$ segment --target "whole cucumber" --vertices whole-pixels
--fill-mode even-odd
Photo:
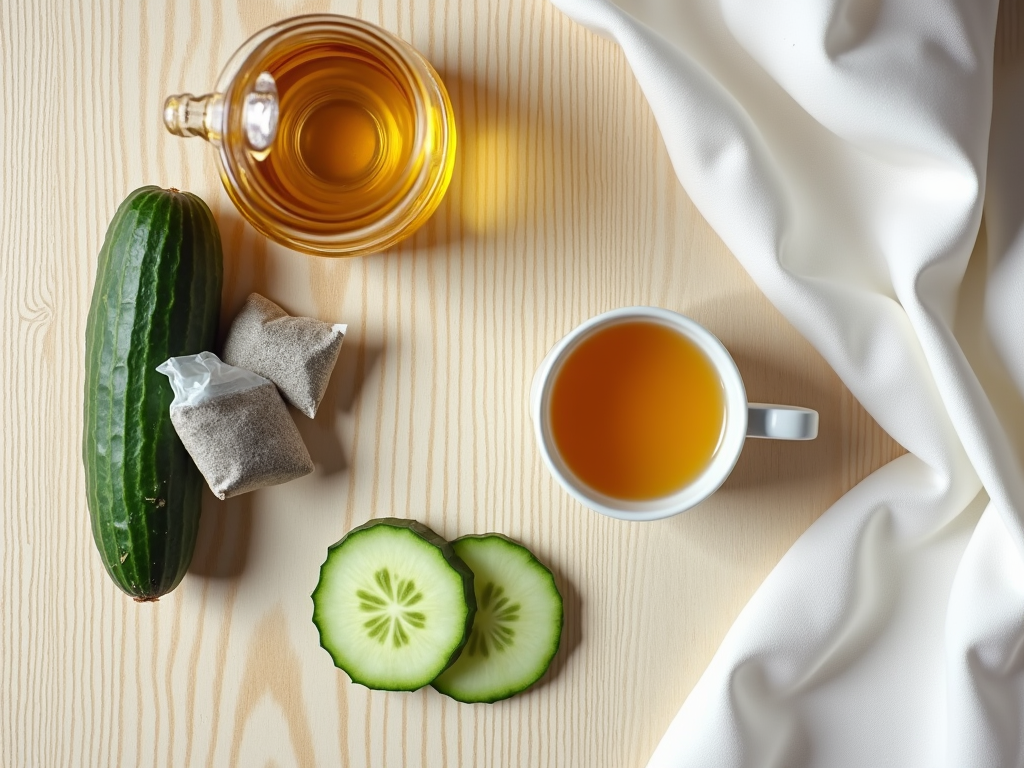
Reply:
[[[120,206],[108,228],[99,257],[93,295],[87,323],[83,448],[88,503],[94,539],[106,570],[122,590],[139,601],[154,600],[172,590],[182,579],[192,558],[201,508],[202,477],[173,429],[168,411],[173,394],[166,378],[154,369],[167,358],[211,349],[215,341],[223,282],[222,247],[218,228],[209,207],[196,195],[148,186],[133,191]]]

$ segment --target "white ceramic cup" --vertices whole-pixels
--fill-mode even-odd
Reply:
[[[667,517],[687,510],[709,497],[722,485],[735,466],[747,437],[799,440],[815,439],[818,429],[818,412],[806,408],[748,403],[742,378],[734,361],[722,343],[709,331],[691,319],[672,311],[653,307],[630,307],[610,311],[587,320],[559,341],[546,356],[535,375],[531,390],[530,406],[537,442],[546,465],[553,475],[570,494],[586,506],[605,515],[626,520],[645,521]],[[704,471],[696,478],[674,493],[660,498],[638,501],[616,498],[600,493],[578,479],[562,460],[554,441],[550,427],[550,399],[552,386],[563,363],[578,344],[593,333],[614,324],[636,321],[655,322],[680,333],[702,350],[718,373],[725,396],[725,419],[724,432],[717,451]]]

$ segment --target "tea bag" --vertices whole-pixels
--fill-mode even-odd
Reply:
[[[311,473],[315,468],[293,420],[273,383],[255,373],[228,365],[208,351],[197,355],[170,358],[155,369],[168,377],[175,395],[170,408],[171,421],[180,438],[215,495],[223,499],[268,486],[283,483]]]
[[[232,323],[223,349],[225,362],[255,372],[275,383],[285,399],[308,417],[313,418],[324,395],[337,359],[347,326],[343,324],[332,324],[311,318],[290,316],[275,303],[256,293],[252,293]]]

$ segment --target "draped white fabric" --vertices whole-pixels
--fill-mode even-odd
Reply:
[[[658,121],[678,177],[692,200],[773,303],[817,348],[869,412],[909,453],[869,476],[832,507],[797,541],[744,609],[653,755],[650,766],[818,766],[834,768],[1024,766],[1024,302],[1024,60],[993,66],[997,1],[985,0],[553,0],[567,15],[620,43]]]

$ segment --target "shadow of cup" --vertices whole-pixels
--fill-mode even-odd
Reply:
[[[770,360],[750,350],[732,349],[731,353],[743,378],[749,401],[811,408],[819,413],[819,434],[814,440],[806,441],[748,438],[735,468],[718,493],[760,490],[770,486],[789,485],[827,476],[837,476],[842,469],[841,431],[842,417],[840,400],[834,393],[821,388],[801,371]]]

